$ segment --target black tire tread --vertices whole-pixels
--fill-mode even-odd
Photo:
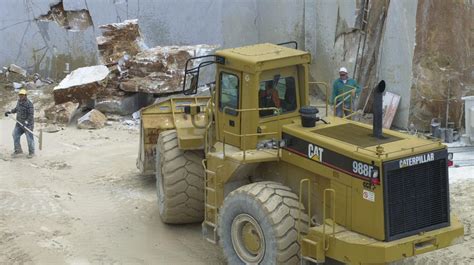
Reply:
[[[186,151],[179,149],[176,130],[168,130],[160,133],[157,144],[156,152],[159,153],[156,163],[157,179],[161,178],[163,182],[163,192],[164,199],[162,204],[158,196],[158,202],[160,210],[160,215],[163,222],[171,224],[180,224],[200,222],[203,220],[204,210],[204,170],[201,164],[203,157],[203,151]],[[157,192],[160,193],[159,188],[157,185]]]

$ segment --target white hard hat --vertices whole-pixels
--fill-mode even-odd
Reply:
[[[341,72],[348,73],[347,69],[345,67],[341,67],[339,70],[339,72]]]

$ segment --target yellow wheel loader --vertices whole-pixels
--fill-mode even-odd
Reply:
[[[282,45],[258,44],[250,46],[221,50],[212,55],[188,59],[183,89],[184,97],[175,97],[141,110],[141,142],[137,165],[144,174],[156,173],[158,205],[163,222],[172,224],[202,222],[203,233],[208,241],[220,244],[229,264],[276,264],[321,263],[331,259],[350,264],[383,264],[449,246],[463,234],[463,227],[454,215],[450,214],[447,147],[437,141],[427,140],[381,128],[381,99],[385,84],[382,80],[374,89],[374,125],[367,125],[344,118],[330,116],[319,118],[317,107],[309,106],[308,74],[311,58],[310,53]],[[215,82],[210,89],[210,97],[192,96],[197,92],[200,70],[210,65],[215,66]],[[350,99],[353,91],[347,91],[340,100]]]

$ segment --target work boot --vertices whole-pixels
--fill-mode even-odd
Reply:
[[[11,155],[12,157],[16,157],[22,154],[24,152],[20,151],[14,151]]]
[[[26,157],[29,159],[33,158],[35,155],[34,153],[29,153]]]

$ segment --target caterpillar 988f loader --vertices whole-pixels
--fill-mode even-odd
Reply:
[[[348,119],[329,116],[319,119],[317,108],[309,106],[308,74],[311,57],[309,53],[281,45],[260,44],[218,51],[213,55],[191,58],[187,65],[183,93],[192,96],[196,91],[201,68],[213,64],[216,71],[210,97],[176,97],[141,110],[141,143],[137,166],[145,173],[156,172],[158,204],[162,220],[167,224],[202,222],[203,232],[208,241],[220,244],[229,264],[296,264],[300,262],[323,262],[329,258],[349,264],[382,264],[449,246],[463,234],[463,227],[454,215],[450,215],[447,148],[439,142],[421,139],[394,131],[382,129],[379,116],[376,112],[373,126],[360,123]],[[379,105],[384,86],[382,81],[374,90]],[[353,94],[349,91],[342,98]]]

